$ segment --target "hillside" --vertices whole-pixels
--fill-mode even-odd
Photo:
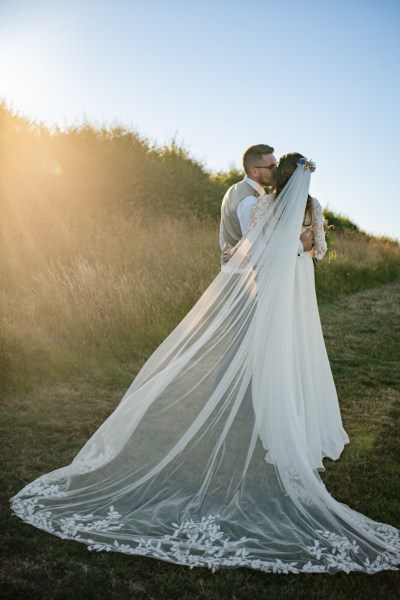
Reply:
[[[98,129],[88,124],[65,131],[49,130],[14,113],[4,103],[0,105],[0,250],[1,254],[0,275],[3,286],[0,304],[2,327],[0,334],[0,366],[5,375],[0,382],[3,389],[29,386],[34,381],[83,371],[90,365],[123,360],[127,356],[140,361],[163,339],[195,302],[219,270],[218,221],[221,199],[226,188],[241,175],[235,172],[211,174],[191,158],[186,151],[172,143],[170,147],[155,148],[135,133],[119,127]],[[336,228],[330,236],[330,253],[315,269],[319,302],[330,302],[341,295],[384,283],[400,276],[400,246],[392,240],[365,235],[346,218],[330,213],[327,218]],[[147,185],[156,172],[160,184],[157,188]]]

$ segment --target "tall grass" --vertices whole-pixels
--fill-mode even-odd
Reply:
[[[400,278],[400,245],[394,240],[384,237],[379,238],[349,229],[345,229],[332,233],[333,248],[322,261],[317,264],[316,271],[316,287],[319,301],[330,302],[345,293],[352,293]]]
[[[85,361],[94,358],[103,361],[129,359],[140,364],[178,322],[195,302],[219,270],[219,254],[217,242],[217,224],[210,220],[165,218],[153,221],[138,214],[128,220],[115,215],[101,221],[83,220],[75,225],[63,223],[58,234],[52,228],[48,236],[37,237],[33,246],[30,240],[16,244],[8,239],[8,263],[4,260],[0,268],[1,279],[8,282],[0,297],[2,320],[2,359],[8,373],[9,384],[15,385],[17,376],[41,377],[54,367],[56,371],[85,365]],[[338,231],[334,236],[335,259],[322,261],[316,269],[317,290],[320,301],[331,301],[341,294],[373,286],[400,276],[400,247],[392,242]]]
[[[10,363],[14,364],[12,371],[23,373],[28,367],[31,378],[33,366],[40,377],[55,363],[84,366],[85,360],[91,358],[120,360],[126,357],[140,362],[166,335],[195,302],[217,272],[219,260],[216,243],[216,224],[195,218],[182,220],[165,217],[161,220],[149,220],[138,214],[128,220],[114,215],[106,221],[82,221],[74,226],[63,224],[61,236],[51,232],[53,249],[49,252],[49,237],[36,238],[36,246],[19,244],[16,253],[9,253],[9,264],[3,263],[0,268],[0,276],[9,283],[3,290],[0,302],[3,325],[2,354],[11,379]],[[16,383],[16,374],[11,380]]]

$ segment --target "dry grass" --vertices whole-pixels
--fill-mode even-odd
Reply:
[[[7,257],[0,268],[3,279],[8,281],[8,286],[4,288],[0,299],[3,322],[3,361],[15,364],[23,377],[24,371],[34,360],[40,371],[40,378],[52,363],[55,369],[60,362],[73,367],[94,357],[119,361],[125,354],[140,359],[159,343],[195,302],[218,271],[219,259],[216,243],[217,236],[215,224],[194,219],[181,220],[168,217],[155,221],[137,214],[129,220],[117,216],[97,222],[86,219],[77,224],[64,223],[58,236],[52,229],[49,236],[35,236],[35,242],[16,245],[9,231],[3,242],[8,247],[2,255]]]
[[[319,301],[328,302],[338,297],[344,293],[351,293],[390,281],[400,276],[400,245],[390,238],[369,236],[355,231],[345,230],[332,233],[333,247],[326,258],[319,264],[316,270],[316,281]]]
[[[5,389],[53,377],[58,378],[71,372],[81,372],[95,364],[118,363],[126,359],[137,365],[162,341],[195,302],[219,270],[218,226],[216,222],[195,217],[180,219],[167,216],[152,218],[137,211],[128,219],[119,214],[86,214],[83,210],[79,220],[74,216],[51,214],[47,220],[28,212],[10,215],[8,226],[4,226],[1,248],[0,278],[5,283],[0,296],[0,313],[2,317],[2,331],[0,335],[0,363],[8,376],[2,381]],[[390,281],[400,275],[400,246],[390,240],[372,238],[358,233],[340,232],[333,234],[335,259],[325,259],[316,270],[318,296],[321,302],[329,302],[341,295]]]

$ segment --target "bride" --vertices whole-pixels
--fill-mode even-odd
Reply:
[[[276,173],[277,193],[258,198],[249,230],[230,253],[229,261],[185,318],[149,358],[114,411],[79,452],[70,465],[37,478],[11,499],[12,510],[23,520],[54,535],[86,543],[89,549],[148,556],[183,565],[217,568],[244,566],[264,571],[288,573],[354,571],[374,572],[396,568],[400,561],[400,532],[389,525],[375,522],[332,498],[319,476],[324,457],[338,459],[348,438],[342,426],[337,397],[323,339],[316,300],[311,252],[297,256],[299,233],[313,229],[316,258],[322,258],[326,250],[321,206],[308,192],[314,163],[295,153],[282,157]]]

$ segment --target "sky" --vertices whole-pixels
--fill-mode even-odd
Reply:
[[[176,140],[211,171],[240,167],[244,148],[260,142],[274,146],[276,156],[296,150],[317,162],[310,192],[325,206],[348,217],[366,232],[400,238],[400,186],[398,180],[400,157],[400,0],[150,0],[0,0],[0,98],[27,117],[64,128],[88,120],[95,125],[125,125],[157,145]]]

